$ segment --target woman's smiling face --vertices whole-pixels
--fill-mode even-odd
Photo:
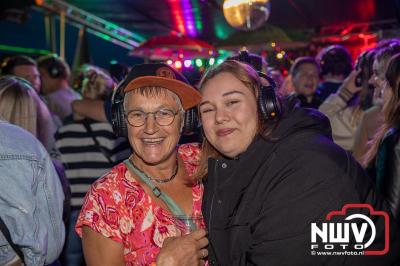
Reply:
[[[182,123],[181,113],[179,111],[180,108],[173,96],[169,92],[165,91],[165,93],[161,93],[158,95],[152,95],[146,96],[132,91],[127,98],[128,102],[126,106],[126,114],[134,110],[141,111],[147,113],[149,112],[153,114],[148,114],[143,125],[135,127],[130,125],[128,127],[128,134],[129,140],[135,155],[139,157],[144,163],[155,165],[164,162],[169,159],[175,160],[175,152],[180,136],[180,131]],[[162,126],[157,123],[153,112],[161,110],[169,110],[176,114],[173,121],[170,125]]]
[[[227,72],[223,72],[208,80],[201,88],[202,100],[199,106],[201,120],[206,138],[212,146],[225,156],[232,158],[245,151],[250,144],[257,133],[258,127],[257,105],[256,98],[252,90],[243,83],[232,74]]]

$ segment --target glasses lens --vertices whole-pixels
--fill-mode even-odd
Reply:
[[[132,111],[128,113],[127,119],[130,125],[135,126],[139,126],[143,125],[145,121],[145,117],[146,115],[144,112],[140,111]]]
[[[172,111],[167,109],[163,109],[161,110],[157,110],[159,111],[155,112],[155,117],[158,124],[162,126],[170,125],[173,121],[175,116],[175,113]]]

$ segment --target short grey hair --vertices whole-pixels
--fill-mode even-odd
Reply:
[[[165,88],[157,86],[147,86],[145,87],[144,87],[129,91],[129,92],[125,93],[124,98],[123,107],[125,113],[127,110],[127,106],[128,98],[131,93],[135,93],[140,94],[147,97],[152,96],[164,96],[168,95],[172,96],[178,106],[178,112],[180,113],[181,119],[181,127],[180,129],[181,133],[184,125],[184,119],[185,111],[183,107],[182,103],[180,99],[176,94],[169,90]]]

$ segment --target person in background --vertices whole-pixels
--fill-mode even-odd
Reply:
[[[24,130],[1,119],[0,126],[0,216],[10,234],[10,239],[5,238],[4,233],[0,233],[0,265],[21,265],[18,260],[23,261],[24,265],[32,266],[49,264],[57,260],[64,244],[65,230],[62,218],[64,197],[62,187],[49,155],[39,141],[31,134]],[[17,247],[15,252],[11,246],[11,241]],[[23,258],[19,258],[16,254],[21,253]]]
[[[350,54],[346,48],[340,45],[333,45],[325,48],[320,51],[316,58],[316,60],[319,65],[320,69],[320,73],[322,82],[318,85],[317,92],[320,96],[322,103],[331,93],[336,93],[345,78],[349,75],[352,70],[352,60]]]
[[[84,254],[87,265],[150,265],[155,263],[159,266],[166,265],[200,265],[207,256],[205,230],[200,229],[183,236],[188,230],[178,222],[178,217],[199,217],[196,224],[194,220],[192,229],[204,227],[201,212],[202,184],[193,178],[193,174],[197,167],[200,153],[199,145],[191,144],[177,146],[183,126],[184,112],[197,105],[200,99],[200,93],[189,84],[182,74],[166,64],[145,64],[134,66],[125,79],[115,90],[123,100],[115,106],[115,124],[118,134],[126,135],[129,139],[133,152],[129,159],[117,165],[109,172],[94,183],[86,196],[76,227],[78,234],[82,236]]]
[[[63,216],[64,222],[69,218],[70,198],[71,194],[69,184],[64,172],[64,168],[59,160],[55,156],[55,143],[54,134],[56,130],[52,121],[50,113],[47,107],[32,87],[26,80],[13,76],[5,76],[0,78],[0,115],[3,119],[28,131],[38,139],[46,149],[52,158],[52,161],[62,185],[65,197],[64,201]]]
[[[281,91],[282,86],[284,81],[284,78],[282,72],[278,69],[270,67],[267,68],[267,72],[266,74],[273,79],[276,85],[276,89],[278,92]]]
[[[93,119],[97,121],[107,122],[107,121],[111,123],[111,94],[110,97],[106,99],[102,100],[86,99],[82,99],[76,100],[72,102],[72,108],[75,113],[88,118]],[[109,67],[109,71],[110,75],[114,82],[119,83],[127,75],[129,68],[125,64],[119,63],[115,61],[111,61]]]
[[[370,147],[369,143],[373,138],[384,121],[384,115],[382,111],[383,102],[382,97],[382,92],[386,83],[385,75],[389,60],[392,56],[400,52],[400,43],[396,38],[385,43],[386,46],[381,46],[381,48],[376,48],[376,53],[375,53],[372,67],[373,71],[368,83],[374,87],[373,100],[372,99],[373,106],[366,110],[364,115],[360,123],[359,129],[356,133],[356,137],[354,147],[354,157],[361,163],[363,163],[363,157]]]
[[[1,67],[1,75],[12,75],[23,78],[30,82],[32,86],[39,94],[41,86],[40,74],[37,67],[37,63],[31,58],[27,56],[21,55],[16,56],[8,57],[2,62]]]
[[[385,116],[384,122],[372,141],[370,148],[364,157],[363,165],[370,168],[371,175],[375,177],[377,188],[385,198],[389,205],[393,215],[396,219],[398,224],[400,224],[400,52],[390,59],[385,75],[386,81],[383,92],[383,112]]]
[[[227,60],[236,60],[247,64],[253,67],[256,71],[260,72],[267,73],[268,69],[268,65],[264,58],[259,55],[250,52],[246,50],[241,50],[243,51],[240,51],[236,54],[227,58]]]
[[[57,115],[60,119],[62,121],[68,116],[72,114],[71,102],[77,99],[80,99],[80,95],[72,89],[69,84],[70,70],[66,62],[60,58],[52,55],[40,57],[37,61],[39,70],[42,81],[42,86],[41,91],[47,101],[47,104],[51,112]]]
[[[316,92],[319,80],[319,68],[314,58],[310,57],[301,57],[296,59],[291,68],[290,73],[292,77],[292,81],[294,89],[294,94],[290,97],[297,97],[300,101],[300,106],[303,107],[313,108],[317,109],[321,103],[319,96]]]
[[[355,147],[356,138],[357,134],[356,133],[359,129],[366,110],[372,106],[372,97],[373,91],[368,81],[372,73],[370,68],[372,67],[371,60],[374,53],[373,51],[367,51],[359,55],[357,62],[357,68],[351,72],[349,76],[345,80],[337,92],[330,95],[322,104],[318,109],[329,118],[331,125],[333,138],[336,144],[337,144],[347,151],[353,152]]]
[[[63,256],[63,265],[72,265],[76,266],[83,265],[84,261],[81,240],[75,231],[75,227],[78,216],[82,206],[84,197],[93,182],[112,168],[113,165],[120,162],[129,157],[130,151],[129,144],[125,139],[117,138],[114,134],[111,125],[106,122],[101,122],[90,119],[86,119],[74,113],[73,118],[69,121],[65,120],[65,124],[57,130],[56,139],[56,147],[61,155],[60,159],[64,166],[67,178],[71,184],[72,197],[71,200],[71,214],[67,229],[67,235],[65,248]],[[92,66],[87,71],[83,79],[82,88],[82,99],[103,100],[109,97],[115,84],[111,78],[101,70]]]
[[[51,115],[46,105],[39,97],[39,96],[32,87],[26,80],[13,76],[5,76],[0,78],[0,115],[8,121],[27,130],[39,139],[49,152],[53,150],[55,141],[54,136],[56,129],[52,121]]]
[[[202,99],[198,106],[205,137],[203,144],[198,176],[203,178],[205,186],[202,208],[208,233],[209,245],[209,255],[208,260],[211,265],[390,265],[399,260],[400,239],[397,224],[391,221],[389,231],[390,250],[383,256],[311,256],[310,251],[310,231],[311,223],[324,221],[328,212],[340,210],[348,203],[361,203],[370,204],[376,210],[386,211],[390,214],[384,202],[374,190],[373,183],[365,174],[362,168],[351,156],[332,141],[328,119],[314,109],[289,106],[278,98],[272,98],[273,87],[262,86],[259,74],[249,66],[236,61],[228,60],[208,71],[203,78],[200,87]],[[376,238],[370,246],[374,249],[381,248],[385,242],[386,232],[384,219],[375,220]],[[353,211],[369,216],[369,210],[360,208]],[[337,216],[335,222],[345,221],[345,216]]]

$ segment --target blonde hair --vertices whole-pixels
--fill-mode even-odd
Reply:
[[[32,133],[35,136],[37,136],[37,109],[36,104],[33,97],[34,91],[27,82],[21,79],[14,77],[8,76],[0,78],[0,115],[6,120],[11,123],[21,127]]]
[[[82,95],[84,99],[101,100],[106,100],[112,92],[113,87],[114,89],[115,84],[111,77],[104,72],[100,69],[95,67],[89,67],[82,84]]]
[[[39,97],[36,92],[26,80],[12,76],[5,76],[0,78],[0,116],[4,119],[11,123],[21,127],[30,132],[41,141],[44,146],[49,149],[53,143],[53,133],[55,133],[55,128],[52,121],[51,115],[46,105]]]

